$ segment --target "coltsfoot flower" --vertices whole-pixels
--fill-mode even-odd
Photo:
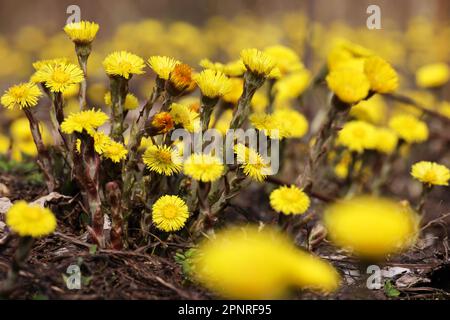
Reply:
[[[246,70],[246,68],[241,59],[224,64],[219,62],[213,62],[208,59],[202,59],[199,64],[204,68],[207,69],[216,70],[214,71],[219,71],[230,77],[239,77],[243,75]]]
[[[372,97],[366,100],[362,100],[351,108],[350,112],[350,116],[355,118],[361,120],[374,124],[380,124],[385,121],[387,108],[386,104],[381,95],[373,95]]]
[[[193,70],[189,65],[182,63],[176,65],[170,73],[166,88],[172,96],[179,96],[180,94],[194,90],[196,84],[193,79]]]
[[[156,73],[158,77],[164,80],[168,80],[171,72],[174,70],[175,66],[181,63],[181,62],[175,59],[165,56],[151,56],[148,60],[147,62],[150,68]]]
[[[344,124],[343,128],[338,133],[337,142],[352,151],[360,153],[368,149],[372,149],[375,147],[376,137],[376,130],[374,126],[370,124],[363,121],[356,120],[350,121]]]
[[[254,113],[249,116],[249,120],[253,127],[262,132],[267,136],[273,139],[281,139],[286,136],[287,132],[286,131],[287,127],[283,123],[280,118],[275,116],[274,114],[269,114],[260,112],[258,113]]]
[[[83,111],[76,113],[70,114],[63,122],[61,125],[61,131],[67,134],[72,134],[73,132],[77,132],[81,133],[84,129],[88,134],[93,134],[94,130],[101,126],[109,119],[107,115],[103,111],[97,110],[92,109],[90,110]]]
[[[280,70],[276,67],[277,63],[273,58],[267,54],[254,48],[250,49],[245,49],[241,51],[240,55],[243,62],[247,70],[261,77],[265,78],[274,75],[274,69]]]
[[[275,84],[273,89],[275,94],[275,104],[277,105],[285,102],[291,99],[295,99],[299,97],[306,89],[310,83],[311,75],[310,71],[306,69],[302,69],[302,70],[289,74],[278,80]]]
[[[186,105],[177,103],[173,103],[170,108],[170,114],[175,124],[180,125],[185,129],[190,132],[195,132],[200,129],[200,121],[198,112],[193,111],[188,107]]]
[[[122,143],[121,143],[111,140],[105,147],[102,154],[103,157],[109,159],[113,162],[118,164],[121,160],[125,159],[128,152],[127,150]]]
[[[280,212],[286,215],[293,214],[302,214],[306,212],[310,205],[310,200],[307,194],[303,192],[303,190],[293,185],[289,186],[283,186],[278,188],[271,192],[270,197],[270,205],[275,211]]]
[[[217,157],[212,155],[202,154],[193,154],[188,157],[184,163],[184,173],[189,176],[196,180],[204,182],[212,182],[218,180],[223,174],[225,169],[221,159]]]
[[[273,115],[277,120],[278,122],[282,124],[283,128],[283,136],[286,138],[300,138],[304,136],[308,131],[308,122],[306,118],[299,112],[295,110],[289,109],[279,109],[274,111]]]
[[[398,137],[396,133],[392,130],[388,128],[376,128],[375,137],[375,142],[374,149],[382,153],[387,154],[391,154],[396,148],[398,144]]]
[[[127,93],[124,105],[124,110],[132,110],[136,109],[139,105],[139,102],[136,96],[131,93]],[[112,93],[108,92],[104,95],[104,101],[106,105],[110,107],[112,106],[111,94]]]
[[[138,56],[134,54],[130,53],[126,51],[118,51],[110,54],[103,60],[103,65],[107,74],[111,76],[120,76],[128,79],[134,74],[143,74],[145,65],[144,60]]]
[[[380,260],[391,254],[397,253],[408,248],[414,244],[418,236],[419,230],[419,216],[409,207],[388,199],[369,196],[359,196],[352,199],[338,201],[326,208],[324,215],[324,224],[328,231],[328,234],[332,242],[338,246],[348,249],[353,253],[364,258]]]
[[[237,157],[238,162],[245,175],[256,181],[261,182],[267,177],[267,175],[271,174],[271,170],[269,162],[264,159],[258,152],[240,143],[234,146],[234,151]]]
[[[152,208],[152,218],[153,222],[158,229],[168,232],[176,231],[183,228],[189,216],[188,208],[186,204],[180,197],[172,195],[166,195],[159,198],[154,204]]]
[[[230,92],[232,88],[232,83],[230,79],[226,75],[219,71],[207,69],[194,76],[194,80],[195,80],[202,93],[202,95],[212,99],[218,98]]]
[[[17,108],[21,109],[26,108],[33,107],[37,105],[39,98],[42,94],[38,87],[33,83],[29,82],[27,83],[23,83],[10,87],[2,96],[0,101],[2,105],[8,109],[12,109]]]
[[[74,43],[81,44],[87,44],[91,43],[94,39],[99,29],[99,25],[97,23],[85,21],[81,21],[79,22],[75,22],[68,24],[63,28],[65,32]]]
[[[268,47],[264,50],[264,53],[271,57],[275,62],[282,76],[288,74],[286,73],[294,72],[298,71],[304,68],[297,53],[292,49],[282,45],[276,45]]]
[[[28,204],[24,201],[18,201],[10,208],[6,215],[6,225],[22,237],[30,236],[35,238],[45,236],[52,233],[55,229],[57,224],[55,216],[49,209],[40,207],[39,205]]]
[[[359,72],[353,69],[348,68],[338,69],[331,71],[326,78],[327,84],[331,91],[342,101],[349,104],[357,103],[367,97],[370,87],[370,83],[368,78],[363,72]]]
[[[59,92],[63,93],[67,90],[72,88],[74,84],[75,85],[82,82],[84,79],[83,71],[77,65],[69,63],[50,62],[41,66],[32,77],[32,81],[36,83],[40,82],[45,84],[48,89],[53,92]]]
[[[380,57],[376,56],[371,56],[366,59],[364,66],[364,71],[370,83],[370,87],[372,91],[379,93],[388,93],[393,92],[397,89],[399,85],[399,81],[398,76],[396,72],[389,63]]]
[[[152,171],[168,176],[175,174],[180,172],[182,168],[182,161],[181,157],[178,152],[174,149],[168,146],[164,146],[150,145],[144,153],[142,157],[144,163],[150,171]]]
[[[295,287],[313,290],[324,293],[332,292],[338,288],[340,281],[340,277],[334,268],[328,263],[295,247],[286,236],[270,228],[264,228],[260,231],[255,225],[245,227],[235,227],[221,231],[209,239],[201,243],[193,258],[193,274],[198,281],[209,289],[226,298],[237,299],[276,299],[285,297],[290,287]]]
[[[450,68],[447,64],[443,63],[437,63],[433,64],[426,65],[418,69],[416,73],[416,84],[420,87],[425,88],[438,87],[442,86],[448,82],[450,78]]]
[[[414,164],[411,169],[411,175],[416,179],[425,184],[429,186],[435,185],[448,186],[448,182],[450,178],[450,170],[445,166],[437,163],[425,161],[421,161]]]
[[[160,112],[156,114],[152,117],[150,121],[150,125],[148,129],[149,133],[153,135],[155,134],[159,134],[166,133],[173,129],[174,127],[174,121],[171,114],[168,112],[163,111],[165,112]]]
[[[428,138],[428,128],[426,123],[418,119],[412,115],[406,114],[401,114],[392,117],[389,122],[389,127],[397,133],[399,137],[408,143],[418,143],[426,141]]]
[[[244,84],[243,80],[240,78],[230,78],[231,84],[231,90],[226,94],[222,97],[223,101],[236,105],[243,92],[243,88]]]

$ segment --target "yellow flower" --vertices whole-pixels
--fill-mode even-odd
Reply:
[[[131,75],[136,74],[142,74],[144,73],[143,69],[145,66],[144,60],[138,56],[134,54],[124,51],[118,51],[110,54],[104,59],[103,64],[107,74],[111,76],[120,76],[129,79]]]
[[[217,180],[223,175],[224,171],[224,166],[220,158],[211,155],[203,154],[193,154],[188,157],[184,163],[184,173],[189,176],[196,180],[204,182],[212,182]]]
[[[126,97],[124,105],[124,110],[132,110],[136,109],[139,105],[139,102],[136,96],[130,93],[129,92],[126,96]],[[112,93],[108,91],[104,96],[104,101],[106,105],[110,107],[112,106],[111,94]]]
[[[182,160],[178,152],[170,147],[164,146],[150,145],[142,156],[144,164],[145,164],[149,170],[168,176],[175,174],[180,172],[182,168]]]
[[[104,158],[110,159],[112,162],[117,163],[126,158],[126,156],[128,153],[127,149],[125,148],[123,144],[111,140],[105,147],[102,154]]]
[[[221,114],[219,118],[215,124],[215,129],[216,129],[224,136],[225,136],[230,127],[231,122],[233,117],[233,112],[231,109],[227,109]]]
[[[419,228],[419,216],[408,207],[388,199],[369,196],[359,196],[352,199],[339,201],[326,208],[324,215],[324,224],[328,231],[329,236],[332,242],[341,247],[345,248],[358,255],[364,258],[375,259],[381,259],[390,254],[397,253],[413,245],[418,236]]]
[[[251,101],[251,106],[254,112],[257,113],[261,113],[265,111],[267,107],[269,102],[266,94],[265,94],[259,90],[257,91],[256,91]]]
[[[159,112],[153,116],[150,122],[152,130],[159,134],[166,133],[173,129],[174,125],[174,121],[171,114],[168,112]]]
[[[393,92],[397,89],[399,85],[399,81],[398,76],[396,72],[388,62],[377,56],[373,56],[365,59],[364,71],[366,75],[370,82],[370,86],[372,91],[379,93],[388,93]]]
[[[450,78],[450,69],[448,65],[444,63],[437,63],[433,64],[426,65],[418,69],[416,73],[416,83],[418,86],[423,88],[438,87],[442,86],[448,82]]]
[[[385,118],[386,114],[386,110],[387,108],[385,103],[381,95],[375,95],[370,98],[366,100],[362,100],[351,108],[350,112],[350,116],[354,117],[354,118],[375,124],[379,124],[383,122]]]
[[[0,135],[0,154],[5,154],[9,150],[10,144],[10,139],[8,137],[1,134]]]
[[[63,93],[63,97],[66,99],[74,97],[78,95],[80,86],[79,84],[74,84],[67,88]]]
[[[110,137],[103,132],[94,132],[92,136],[94,140],[94,147],[95,151],[99,154],[103,154],[105,151],[110,145],[113,142]]]
[[[159,78],[166,80],[170,79],[169,78],[170,73],[172,72],[176,65],[180,64],[181,62],[172,58],[165,56],[153,56],[149,58],[147,62],[151,69],[156,73]]]
[[[50,89],[50,91],[55,92],[59,92],[63,93],[67,90],[71,89],[73,85],[80,83],[84,80],[83,72],[77,65],[69,63],[53,63],[44,64],[41,68],[40,67],[32,77],[33,82],[39,82],[44,83],[46,87]]]
[[[194,76],[194,79],[199,87],[203,95],[207,97],[212,99],[220,97],[230,92],[232,88],[232,83],[230,79],[221,72],[207,69]]]
[[[289,186],[282,186],[271,192],[270,197],[270,205],[275,211],[280,212],[286,215],[293,214],[293,215],[305,213],[309,207],[310,204],[310,200],[306,193],[304,193],[302,189],[300,189],[294,185]]]
[[[182,199],[177,196],[170,195],[166,195],[159,198],[154,204],[152,208],[152,218],[153,222],[158,229],[168,232],[180,230],[185,225],[188,218],[189,214],[188,208],[186,204]]]
[[[170,112],[169,113],[175,123],[180,125],[188,131],[190,132],[194,132],[200,129],[200,124],[199,115],[197,112],[193,111],[186,106],[182,104],[177,103],[173,103],[170,108]]]
[[[389,123],[389,127],[397,133],[399,137],[409,143],[419,143],[428,140],[428,128],[426,123],[417,119],[417,118],[411,115],[405,114],[401,114],[395,116],[390,119]]]
[[[189,65],[182,63],[175,66],[171,72],[168,79],[171,86],[165,88],[172,91],[172,92],[169,91],[172,95],[177,96],[181,94],[186,91],[189,92],[195,89],[195,83],[192,78],[192,74],[193,70]]]
[[[382,153],[389,154],[390,154],[396,149],[398,142],[398,137],[396,133],[392,130],[388,128],[376,128],[375,137],[375,144],[374,149]]]
[[[6,214],[6,225],[22,237],[29,236],[36,238],[51,234],[56,228],[56,219],[53,213],[49,209],[40,207],[39,205],[28,204],[24,201],[18,201],[12,206]]]
[[[275,83],[274,88],[275,97],[276,101],[275,104],[279,104],[285,102],[286,100],[298,98],[306,89],[310,82],[311,77],[311,73],[306,69],[302,69],[302,70],[288,75],[282,78]]]
[[[279,139],[283,138],[286,134],[286,128],[282,122],[281,122],[279,117],[275,117],[273,114],[259,113],[254,113],[249,116],[249,120],[253,127],[263,132],[267,136],[273,139]]]
[[[284,126],[283,136],[287,138],[301,138],[307,133],[308,129],[308,122],[304,116],[301,113],[291,109],[279,109],[274,112],[273,115],[278,122]]]
[[[346,103],[351,104],[358,102],[363,99],[367,97],[370,87],[370,83],[367,77],[364,73],[356,71],[352,69],[337,69],[330,72],[326,78],[328,86],[333,93],[342,101]]]
[[[42,94],[38,87],[34,84],[29,82],[30,83],[23,83],[10,87],[2,96],[0,101],[3,106],[10,109],[17,107],[21,109],[24,108],[28,108],[37,105],[39,98]]]
[[[86,44],[91,43],[94,39],[99,29],[99,25],[93,22],[83,21],[79,21],[81,22],[76,22],[68,24],[63,28],[65,32],[73,42],[82,44]]]
[[[450,118],[450,102],[444,101],[441,103],[440,104],[438,109],[440,113],[448,118]]]
[[[239,143],[234,146],[234,151],[237,157],[238,162],[245,175],[249,176],[252,179],[262,183],[266,177],[266,176],[271,174],[271,169],[269,164],[259,153],[252,149],[240,143]]]
[[[243,60],[237,60],[224,64],[217,62],[213,62],[208,59],[202,59],[199,64],[204,68],[207,69],[216,70],[214,71],[219,71],[230,77],[238,77],[243,75],[246,70],[245,66],[242,61]]]
[[[35,61],[32,65],[35,70],[37,71],[43,67],[47,65],[51,65],[66,64],[69,62],[67,58],[57,58],[53,59],[48,59]],[[40,82],[38,81],[32,81],[35,82]]]
[[[344,124],[343,128],[339,131],[337,141],[340,144],[348,148],[349,150],[360,153],[367,149],[373,149],[375,146],[376,131],[374,126],[370,124],[363,121],[356,120],[354,121],[350,121]]]
[[[314,290],[325,293],[332,292],[338,288],[340,280],[338,273],[330,264],[310,254],[300,250],[284,235],[273,229],[265,228],[261,230],[254,226],[236,227],[219,232],[215,237],[202,242],[193,258],[193,270],[195,279],[207,288],[226,298],[237,299],[275,299],[285,297],[291,287]]]
[[[243,92],[243,86],[244,84],[242,79],[240,78],[230,78],[231,84],[231,90],[222,97],[223,101],[233,104],[237,104],[239,99],[241,96]]]
[[[280,45],[277,45],[266,48],[264,51],[264,53],[271,57],[275,61],[278,68],[281,74],[284,75],[291,72],[295,72],[300,70],[304,68],[303,64],[301,62],[299,57],[295,51],[287,47]]]
[[[440,185],[447,186],[450,178],[450,170],[445,166],[437,163],[425,161],[421,161],[416,163],[412,166],[411,173],[412,176],[423,183],[430,186],[435,185]]]
[[[243,62],[247,70],[255,74],[264,78],[270,76],[273,71],[277,66],[277,62],[274,60],[267,54],[254,48],[250,49],[245,49],[241,51],[240,55]]]
[[[88,134],[93,134],[94,129],[96,129],[104,124],[108,119],[107,115],[101,111],[97,111],[93,109],[89,110],[83,111],[76,113],[70,114],[63,122],[61,125],[61,129],[63,133],[72,134],[73,132],[77,132],[81,133],[84,129]]]

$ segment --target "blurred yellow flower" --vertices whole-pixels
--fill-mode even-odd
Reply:
[[[276,104],[283,102],[290,99],[295,99],[302,95],[307,88],[310,82],[311,77],[311,73],[306,69],[301,70],[285,76],[277,81],[274,86],[273,90],[275,95]]]
[[[379,93],[388,93],[393,92],[397,89],[399,85],[399,81],[398,76],[396,72],[389,63],[380,57],[376,56],[371,56],[366,59],[364,66],[364,71],[370,83],[370,87],[372,91]]]
[[[174,149],[168,146],[164,146],[150,145],[143,154],[142,158],[144,163],[150,171],[153,171],[166,176],[172,176],[172,175],[180,172],[182,168],[182,160],[178,152]]]
[[[89,110],[83,111],[76,113],[70,114],[63,122],[61,125],[61,129],[63,133],[72,134],[73,132],[77,132],[81,133],[84,129],[88,134],[93,134],[94,129],[96,129],[101,126],[109,119],[107,115],[101,111],[93,109]]]
[[[242,79],[240,78],[230,78],[231,86],[231,90],[222,97],[223,101],[236,105],[243,92],[243,87],[244,83]]]
[[[229,109],[228,109],[224,111],[223,112],[215,124],[214,128],[218,130],[221,134],[225,136],[230,126],[232,120],[233,114],[233,110]]]
[[[169,113],[171,116],[175,124],[180,125],[185,129],[190,132],[195,132],[200,129],[200,122],[198,113],[190,109],[186,105],[177,103],[172,103]]]
[[[352,199],[342,200],[335,203],[326,208],[324,215],[324,224],[328,231],[329,238],[336,245],[349,250],[353,253],[364,258],[371,259],[382,259],[391,254],[397,253],[412,246],[418,237],[419,229],[419,216],[408,207],[388,199],[369,196],[359,196]]]
[[[324,293],[332,292],[338,288],[340,281],[340,277],[334,268],[326,262],[297,248],[282,234],[272,229],[265,228],[261,230],[253,226],[240,228],[236,227],[219,232],[216,236],[201,243],[193,259],[193,266],[194,276],[202,285],[223,297],[234,299],[275,299],[285,297],[291,287],[314,290]]]
[[[172,195],[166,195],[161,197],[156,201],[152,207],[152,219],[156,227],[161,230],[168,232],[180,230],[185,224],[189,216],[188,208],[186,204],[180,197]]]
[[[132,110],[136,109],[139,105],[139,102],[136,96],[131,93],[127,93],[125,100],[124,106],[124,110]],[[104,101],[107,106],[110,107],[112,106],[111,94],[112,93],[108,91],[104,96]]]
[[[368,149],[372,149],[375,147],[376,131],[375,127],[372,125],[363,121],[355,120],[354,121],[350,121],[344,124],[343,128],[338,133],[337,142],[341,145],[345,146],[351,151],[360,153]]]
[[[388,128],[376,128],[375,137],[375,144],[374,149],[382,153],[389,154],[390,154],[396,149],[398,142],[398,137],[396,133],[392,130]]]
[[[77,65],[69,63],[63,63],[52,62],[45,64],[39,68],[33,76],[32,81],[36,83],[41,81],[48,88],[53,92],[59,92],[63,93],[67,90],[73,88],[73,85],[81,83],[84,79],[83,71]]]
[[[112,162],[117,163],[126,158],[126,156],[128,153],[127,149],[126,149],[122,143],[116,142],[111,140],[106,146],[103,151],[102,155],[106,158],[111,160]]]
[[[136,74],[143,74],[145,65],[144,60],[138,56],[134,54],[130,53],[126,51],[117,51],[108,55],[103,61],[103,65],[107,74],[111,76],[120,76],[129,79],[131,75]]]
[[[199,64],[204,68],[207,69],[216,70],[214,71],[219,71],[230,77],[238,77],[243,75],[246,69],[244,64],[243,64],[242,60],[237,60],[224,64],[217,62],[213,62],[208,59],[202,59]]]
[[[294,214],[293,215],[305,213],[309,207],[310,203],[310,200],[307,194],[300,189],[294,185],[288,186],[282,186],[278,188],[271,192],[270,197],[270,205],[275,211],[280,212],[286,215]]]
[[[291,72],[295,72],[300,70],[304,67],[300,60],[300,59],[296,52],[290,48],[282,45],[276,45],[268,47],[264,50],[264,53],[271,57],[275,61],[278,68],[281,74],[284,75]]]
[[[212,182],[217,180],[223,175],[225,168],[222,162],[218,157],[210,155],[204,154],[193,154],[188,157],[184,163],[184,173],[189,176],[196,180],[204,182]]]
[[[273,115],[278,122],[284,126],[283,133],[283,137],[288,138],[300,138],[304,136],[308,131],[308,122],[306,118],[299,112],[295,110],[289,109],[280,109],[274,111]]]
[[[414,164],[411,169],[411,175],[416,179],[425,184],[429,186],[436,185],[448,186],[448,182],[450,178],[450,170],[445,166],[437,163],[425,161],[421,161]]]
[[[352,107],[350,111],[350,116],[354,117],[354,118],[375,124],[381,124],[385,120],[387,107],[381,95],[373,95],[372,97],[366,100],[362,100]]]
[[[28,108],[37,105],[39,98],[42,94],[38,87],[34,84],[30,82],[26,83],[23,83],[10,87],[2,96],[0,101],[3,106],[9,109],[17,108],[21,109],[24,108]]]
[[[389,122],[389,127],[395,131],[399,137],[404,140],[408,143],[418,143],[426,141],[428,138],[428,128],[426,123],[418,119],[412,115],[406,114],[401,114],[392,117]]]
[[[7,136],[0,134],[0,154],[5,154],[9,150],[10,144],[10,140]]]
[[[431,64],[423,66],[417,70],[416,75],[416,84],[420,87],[424,88],[437,87],[441,86],[445,84],[449,81],[450,77],[450,69],[448,65],[444,63],[434,63],[436,64]]]
[[[342,101],[349,104],[352,104],[360,101],[367,97],[370,87],[370,83],[367,77],[364,73],[351,69],[336,69],[338,70],[331,71],[326,78],[328,86],[333,93]]]
[[[29,236],[35,238],[45,236],[52,233],[56,228],[56,219],[53,213],[49,209],[40,207],[39,205],[28,204],[24,201],[18,201],[10,208],[6,214],[6,224],[15,232],[24,237]]]
[[[221,97],[226,94],[230,92],[232,88],[232,83],[230,79],[220,71],[216,71],[207,69],[198,74],[194,75],[194,79],[199,87],[203,95],[207,97],[212,99]]]
[[[249,120],[253,127],[262,132],[267,136],[273,139],[281,139],[285,136],[287,128],[284,125],[281,120],[285,120],[279,117],[275,117],[274,114],[268,114],[260,112],[261,113],[254,113],[249,116]]]
[[[254,48],[250,49],[246,49],[242,50],[240,55],[243,62],[247,70],[257,75],[262,77],[266,77],[270,76],[272,72],[276,67],[277,63],[270,56],[265,53]]]
[[[86,21],[82,21],[78,22],[75,22],[68,24],[63,28],[65,32],[74,43],[81,44],[86,44],[91,43],[94,39],[99,29],[99,25],[97,23]]]
[[[159,78],[166,80],[170,79],[169,78],[170,73],[172,72],[176,65],[180,64],[181,62],[172,58],[165,56],[151,56],[148,60],[147,62],[151,69],[156,73]]]

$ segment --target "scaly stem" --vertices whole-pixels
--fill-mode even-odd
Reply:
[[[76,51],[79,64],[83,72],[84,76],[84,78],[80,85],[79,98],[80,110],[87,110],[86,92],[87,90],[87,64],[88,58],[91,52],[91,44],[75,44],[75,49]]]
[[[111,138],[119,142],[123,142],[124,140],[123,134],[124,130],[124,115],[123,108],[128,90],[128,79],[119,76],[117,77],[110,77],[110,87],[112,103],[112,121]]]
[[[106,192],[106,196],[110,206],[111,217],[112,223],[110,236],[111,242],[111,247],[116,250],[120,250],[123,249],[123,242],[122,238],[123,226],[123,220],[121,200],[121,191],[118,182],[109,182],[105,188]]]
[[[431,191],[433,186],[424,184],[422,187],[422,191],[420,196],[419,201],[416,207],[416,211],[421,215],[423,216],[424,214],[424,207],[429,194]]]

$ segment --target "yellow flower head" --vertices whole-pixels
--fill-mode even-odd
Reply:
[[[63,28],[65,32],[74,43],[85,44],[91,43],[94,39],[99,29],[99,25],[93,22],[83,21],[79,21],[81,22],[76,22],[68,24]]]
[[[412,176],[423,183],[429,186],[435,185],[439,185],[448,186],[448,182],[450,178],[450,170],[445,166],[437,163],[425,161],[421,161],[416,163],[412,166],[411,173]]]
[[[274,86],[275,100],[275,104],[283,103],[288,100],[297,98],[305,91],[308,86],[311,78],[311,73],[307,69],[303,69],[294,73],[287,75],[276,82]]]
[[[266,77],[270,76],[273,71],[276,67],[277,63],[272,57],[265,53],[254,48],[250,49],[245,49],[241,51],[240,55],[243,62],[247,70],[257,75],[262,77]]]
[[[286,128],[283,123],[279,117],[274,116],[274,114],[258,113],[254,113],[249,116],[249,120],[253,127],[262,132],[267,136],[273,139],[280,139],[284,137],[286,133]]]
[[[108,147],[113,143],[113,141],[107,134],[103,133],[105,132],[95,131],[92,136],[94,140],[94,147],[95,151],[99,154],[103,154]],[[80,147],[81,145],[81,140],[77,140],[80,141]]]
[[[275,61],[278,68],[281,74],[284,75],[291,72],[295,72],[300,70],[304,68],[303,64],[301,62],[299,57],[295,51],[287,47],[280,45],[277,45],[266,48],[264,51],[264,53],[271,57]]]
[[[299,112],[295,110],[289,109],[279,109],[274,112],[273,115],[277,120],[280,123],[284,126],[283,131],[283,136],[287,138],[301,138],[307,133],[308,129],[308,122],[306,118]]]
[[[88,134],[93,134],[93,131],[104,124],[108,120],[108,116],[103,112],[92,109],[90,110],[83,111],[71,114],[65,119],[61,125],[61,129],[63,133],[72,134],[73,132],[77,132],[81,133],[84,129]]]
[[[444,102],[441,102],[438,108],[439,113],[443,115],[448,118],[450,118],[450,102],[446,101],[442,101]]]
[[[188,208],[186,204],[180,197],[171,195],[166,195],[159,198],[154,204],[152,208],[152,218],[153,222],[158,229],[168,232],[175,231],[179,230],[184,227],[189,216]]]
[[[396,149],[398,142],[398,137],[396,133],[392,130],[388,128],[376,128],[375,137],[375,144],[374,149],[382,153],[389,154],[390,154]]]
[[[233,112],[231,109],[227,109],[221,114],[219,118],[216,122],[214,128],[216,129],[224,136],[226,135],[228,130],[229,130],[230,126],[233,116]]]
[[[193,154],[188,157],[184,163],[184,173],[189,176],[196,180],[204,182],[212,182],[218,180],[223,174],[225,169],[221,159],[215,156],[204,154]]]
[[[237,157],[238,162],[245,175],[256,181],[261,182],[266,178],[266,176],[271,174],[271,169],[269,164],[259,153],[252,149],[240,143],[239,143],[234,146],[234,151]]]
[[[30,236],[35,238],[45,236],[52,233],[56,228],[56,219],[53,213],[49,209],[40,207],[39,205],[28,204],[24,201],[18,201],[10,208],[6,215],[6,225],[22,237]]]
[[[241,59],[237,60],[224,64],[217,62],[213,62],[208,59],[202,59],[199,64],[204,68],[207,69],[216,70],[214,71],[219,71],[230,77],[238,77],[243,75],[246,70],[245,66],[242,61]]]
[[[346,103],[351,104],[358,102],[363,99],[367,97],[370,87],[370,83],[367,77],[363,72],[359,72],[353,69],[343,68],[345,69],[337,69],[329,73],[326,79],[328,86],[333,93],[342,101]]]
[[[412,246],[417,238],[419,230],[419,216],[408,207],[388,199],[369,196],[361,196],[347,200],[343,200],[331,205],[325,210],[324,217],[324,224],[328,231],[330,239],[338,246],[348,249],[355,254],[364,258],[375,259],[381,259],[390,254],[397,253]]]
[[[351,116],[359,120],[362,120],[374,124],[381,124],[385,119],[387,107],[381,95],[373,95],[372,97],[366,100],[362,100],[351,108],[350,112],[350,116]]]
[[[447,64],[443,63],[437,63],[433,64],[426,65],[418,69],[416,73],[416,83],[418,86],[423,88],[438,87],[445,85],[449,81],[450,77],[450,68]]]
[[[126,156],[128,153],[127,149],[125,148],[123,144],[111,140],[105,147],[102,154],[104,158],[110,159],[112,162],[117,163],[126,158]]]
[[[396,72],[388,62],[377,56],[371,56],[365,60],[364,71],[366,75],[370,82],[370,87],[372,91],[379,93],[388,93],[393,92],[397,89],[399,85],[399,81],[398,76]]]
[[[144,163],[150,171],[153,171],[163,175],[170,176],[180,172],[182,168],[182,160],[177,150],[170,148],[172,147],[164,146],[150,145],[147,149],[143,155],[143,161]]]
[[[168,112],[159,112],[153,116],[150,122],[151,127],[153,131],[159,134],[166,133],[173,129],[174,125],[174,121],[170,113]]]
[[[406,114],[401,114],[392,117],[389,122],[389,127],[395,131],[399,137],[409,143],[418,143],[426,141],[428,138],[428,128],[426,123],[418,119],[412,115]]]
[[[136,74],[142,74],[145,72],[143,70],[145,66],[144,60],[138,56],[134,54],[130,53],[126,51],[118,51],[110,54],[104,59],[103,64],[107,74],[111,76],[120,76],[129,79],[131,75]]]
[[[151,69],[156,73],[159,78],[166,80],[170,79],[169,78],[170,73],[174,70],[175,66],[181,63],[181,62],[172,58],[165,56],[153,56],[149,58],[147,62]]]
[[[300,189],[294,185],[288,186],[282,186],[271,192],[270,197],[270,205],[275,211],[280,212],[286,215],[293,214],[293,215],[305,213],[309,207],[310,203],[310,200],[307,194]]]
[[[35,61],[32,65],[35,70],[37,71],[43,67],[47,65],[51,65],[66,64],[69,62],[67,58],[57,58],[53,59],[48,59]],[[38,82],[40,81],[36,81],[32,80],[34,82]]]
[[[221,72],[207,69],[194,76],[194,79],[199,87],[203,95],[207,97],[212,99],[220,97],[230,92],[232,88],[232,83],[230,79],[226,75]]]
[[[223,101],[233,104],[237,104],[239,99],[241,96],[243,92],[243,86],[244,84],[242,79],[240,78],[230,78],[231,84],[231,90],[226,94],[222,97]]]
[[[7,136],[0,134],[0,154],[5,154],[9,150],[10,144],[10,140]]]
[[[356,120],[347,122],[339,132],[337,142],[352,151],[360,153],[368,149],[373,149],[375,145],[376,131],[375,127],[372,125],[363,121]]]
[[[136,109],[139,105],[139,102],[136,96],[130,93],[129,92],[126,96],[126,97],[124,105],[124,110],[132,110]],[[104,96],[104,101],[106,105],[110,107],[112,106],[111,94],[112,93],[108,91]]]
[[[261,230],[253,226],[242,227],[236,227],[219,232],[215,237],[202,242],[193,258],[193,269],[195,279],[207,288],[225,298],[238,299],[275,299],[285,297],[291,287],[314,290],[325,293],[332,292],[338,288],[340,280],[338,273],[330,264],[310,254],[300,250],[284,235],[273,229],[265,228]]]
[[[3,106],[9,109],[17,108],[21,109],[36,106],[39,98],[42,94],[38,87],[34,84],[29,82],[30,83],[23,83],[10,87],[2,96],[0,101]]]
[[[182,63],[175,65],[169,76],[169,82],[173,87],[175,95],[179,95],[185,91],[189,92],[195,89],[195,83],[192,78],[193,74],[193,70],[189,65]]]
[[[196,132],[200,127],[200,122],[198,113],[190,109],[186,105],[177,103],[173,103],[170,108],[170,114],[175,124],[179,124],[189,132]]]
[[[46,87],[50,89],[50,91],[55,92],[59,92],[63,93],[67,90],[72,88],[72,86],[76,84],[81,83],[84,79],[83,71],[77,65],[69,63],[55,63],[46,64],[36,71],[32,78],[33,82],[39,82],[44,83]]]

